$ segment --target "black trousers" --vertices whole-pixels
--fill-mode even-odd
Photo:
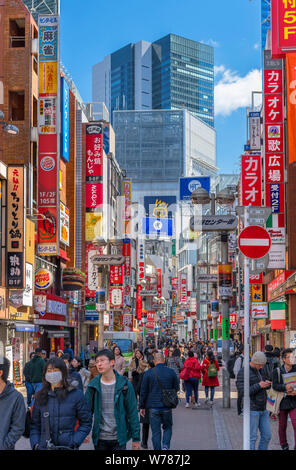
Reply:
[[[142,443],[147,445],[148,441],[149,433],[149,423],[143,423],[142,426]]]
[[[99,440],[96,446],[95,445],[95,450],[105,450],[109,451],[118,450],[126,450],[126,445],[120,446],[117,440]]]

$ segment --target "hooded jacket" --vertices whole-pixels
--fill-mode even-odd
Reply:
[[[45,366],[45,362],[40,356],[36,355],[30,360],[28,370],[31,381],[31,383],[40,383],[42,382],[42,378],[43,372]]]
[[[8,381],[7,382],[6,386],[0,395],[0,450],[14,450],[16,442],[20,439],[25,429],[26,410],[23,396],[15,389],[13,384]]]
[[[57,392],[50,390],[48,393],[48,406],[51,440],[55,446],[64,446],[74,448],[78,448],[91,431],[92,421],[91,413],[82,391],[71,385],[67,387],[68,393],[66,397],[62,400],[58,400]],[[30,436],[30,441],[32,449],[38,443],[38,450],[46,450],[46,422],[43,415],[46,410],[45,406],[40,404],[37,398],[34,403],[31,425]],[[78,429],[74,430],[78,419],[79,423]]]
[[[137,400],[132,385],[126,377],[120,375],[115,371],[114,371],[116,379],[114,398],[114,414],[116,422],[117,438],[119,445],[123,446],[132,438],[133,442],[137,442],[140,441],[140,425],[137,408]],[[101,402],[102,398],[101,391],[101,373],[89,383],[85,396],[94,415],[94,420],[92,436],[95,447],[98,443],[100,432],[101,408]],[[123,390],[126,385],[128,387],[125,395]]]
[[[198,379],[201,378],[201,366],[198,360],[194,357],[188,357],[185,362],[183,367],[187,369],[189,374],[189,378],[194,378]]]

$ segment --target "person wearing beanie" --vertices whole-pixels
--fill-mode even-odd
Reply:
[[[260,440],[258,450],[267,450],[271,437],[271,433],[269,415],[268,411],[266,410],[267,396],[266,390],[270,388],[271,384],[271,381],[263,379],[260,371],[267,361],[265,354],[261,351],[257,351],[252,356],[249,367],[250,368],[249,375],[250,413],[250,450],[255,450],[258,433],[258,428],[260,432]],[[244,396],[244,367],[240,369],[240,370],[237,376],[236,386],[240,396]]]

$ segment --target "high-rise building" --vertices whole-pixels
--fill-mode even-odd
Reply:
[[[135,44],[130,44],[107,56],[99,63],[93,66],[92,79],[93,102],[105,102],[113,121],[113,110],[186,109],[214,128],[214,58],[213,47],[172,34],[168,35],[152,43],[141,41]]]
[[[270,14],[271,10],[271,0],[261,0],[261,30],[262,50],[264,50],[265,49],[267,33],[270,30],[271,26],[271,18]]]

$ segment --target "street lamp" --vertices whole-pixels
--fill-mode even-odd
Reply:
[[[3,111],[0,110],[0,124],[4,132],[8,133],[10,135],[15,135],[19,134],[19,129],[15,126],[11,124],[9,124],[5,121],[4,120],[4,115]]]
[[[212,192],[211,197],[203,188],[199,188],[191,193],[191,199],[193,204],[207,204],[211,202],[211,216],[215,218],[215,201],[220,205],[230,205],[234,203],[235,199],[235,193],[230,188],[226,188],[220,191],[216,197]],[[225,295],[221,297],[222,331],[222,358],[225,366],[230,358],[229,318],[229,297]],[[223,381],[223,408],[230,408],[230,378],[228,373],[226,367],[223,367],[222,373]],[[221,231],[221,264],[225,265],[229,264],[228,255],[228,233],[225,229]]]

